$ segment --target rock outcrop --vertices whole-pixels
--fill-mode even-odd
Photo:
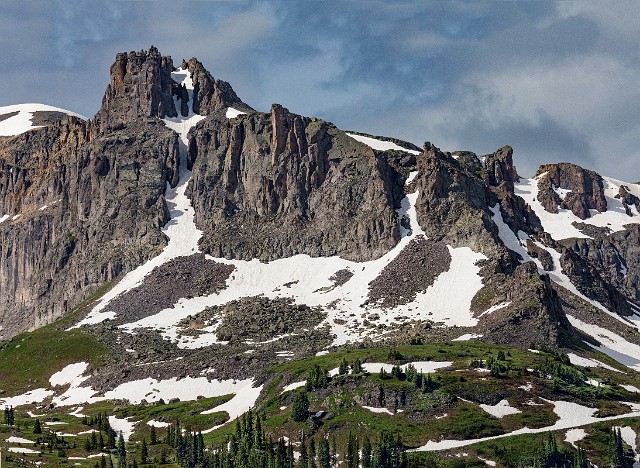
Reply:
[[[209,115],[218,110],[224,109],[228,107],[233,107],[238,110],[246,112],[254,110],[242,101],[237,95],[228,82],[214,79],[210,72],[206,70],[201,62],[192,57],[188,62],[183,61],[181,68],[189,70],[193,84],[193,110],[196,114],[205,115]]]
[[[117,54],[116,59],[110,70],[110,81],[103,98],[101,108],[95,118],[102,132],[112,129],[117,129],[140,117],[174,117],[178,115],[174,104],[173,95],[180,95],[179,86],[170,76],[173,69],[173,63],[171,57],[161,55],[155,47],[151,47],[148,51],[121,53]]]
[[[194,132],[189,149],[189,157],[193,167],[192,199],[196,214],[196,223],[204,232],[200,249],[215,256],[247,259],[258,258],[265,261],[298,254],[317,256],[337,255],[354,260],[367,260],[381,256],[393,247],[400,239],[396,211],[403,195],[400,176],[372,149],[352,139],[328,122],[296,115],[275,103],[269,114],[253,113],[229,120],[219,113],[200,123]]]
[[[481,340],[489,342],[517,344],[522,347],[541,346],[562,347],[570,344],[574,332],[562,308],[562,304],[547,275],[540,276],[534,263],[528,262],[517,267],[512,275],[506,276],[496,275],[490,281],[484,289],[492,291],[492,295],[500,301],[508,301],[509,305],[490,313],[482,324],[486,329]]]
[[[487,184],[493,186],[499,186],[502,182],[506,181],[512,184],[520,180],[513,162],[513,149],[509,146],[505,146],[491,154],[484,156],[484,164],[485,170],[483,177]]]
[[[590,217],[590,208],[603,212],[607,211],[607,203],[604,191],[604,185],[602,177],[598,174],[592,171],[584,169],[576,165],[567,163],[541,165],[535,176],[540,177],[538,183],[538,199],[545,209],[552,213],[557,213],[559,208],[570,210],[581,219],[586,219]]]

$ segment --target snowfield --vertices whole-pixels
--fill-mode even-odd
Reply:
[[[626,214],[623,204],[618,199],[614,198],[619,192],[620,184],[628,187],[630,192],[636,195],[640,192],[640,186],[623,182],[615,179],[604,177],[604,190],[607,203],[607,211],[601,213],[596,210],[590,210],[591,217],[583,221],[569,210],[561,209],[555,214],[547,211],[537,199],[538,191],[538,181],[546,175],[545,173],[533,179],[523,179],[518,183],[514,184],[515,194],[521,196],[534,211],[539,218],[545,231],[551,235],[555,240],[559,240],[571,238],[591,238],[572,225],[573,222],[589,224],[599,227],[607,227],[614,232],[624,230],[625,224],[640,223],[640,215],[635,208],[631,206],[631,211],[634,216],[630,217]],[[562,191],[562,196],[566,196],[566,192]]]
[[[175,342],[183,349],[194,349],[215,344],[226,344],[215,337],[216,324],[206,328],[196,337],[179,337],[178,323],[184,318],[195,315],[208,307],[219,306],[241,298],[261,295],[268,298],[289,298],[298,304],[324,307],[329,316],[319,327],[329,326],[335,337],[333,346],[361,340],[365,337],[377,337],[381,332],[363,326],[364,317],[374,311],[380,315],[379,323],[393,325],[397,316],[418,320],[432,320],[450,326],[474,326],[479,322],[470,312],[471,301],[482,285],[477,262],[487,257],[466,247],[455,248],[448,246],[452,259],[449,270],[438,276],[433,284],[409,303],[390,309],[383,309],[373,304],[365,305],[369,291],[368,284],[380,275],[381,271],[416,237],[425,235],[418,223],[414,204],[418,195],[417,191],[406,196],[398,213],[400,217],[406,214],[411,221],[411,231],[404,230],[397,246],[378,259],[367,262],[353,262],[337,257],[312,258],[306,255],[298,255],[265,263],[258,260],[246,261],[207,257],[218,262],[234,265],[235,270],[227,281],[227,288],[214,295],[180,299],[176,304],[153,315],[119,327],[133,334],[138,327],[159,330],[162,336]],[[180,194],[179,202],[180,214],[168,224],[175,221],[175,230],[184,233],[178,236],[181,252],[177,254],[173,248],[173,236],[164,252],[128,275],[106,295],[103,300],[80,325],[99,322],[102,312],[108,310],[108,301],[139,284],[150,271],[158,265],[179,254],[187,255],[198,251],[197,242],[201,233],[195,226],[189,200]],[[333,282],[329,278],[343,268],[353,272],[353,276],[346,284],[332,288]],[[417,175],[412,172],[410,179]]]
[[[493,416],[498,418],[502,418],[506,416],[514,414],[521,413],[519,409],[512,407],[506,399],[500,400],[500,402],[493,406],[484,404],[479,405],[482,409]]]
[[[33,129],[42,128],[42,126],[34,126],[32,120],[34,112],[42,111],[58,112],[79,118],[86,121],[88,118],[70,111],[55,107],[43,104],[31,103],[26,104],[20,104],[0,107],[0,116],[17,112],[17,114],[0,121],[0,136],[15,136]]]

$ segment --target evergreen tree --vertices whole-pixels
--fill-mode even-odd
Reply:
[[[309,458],[310,462],[309,464],[310,468],[316,468],[317,466],[316,462],[317,458],[317,454],[316,447],[315,438],[311,438],[310,443],[310,454]]]
[[[306,392],[302,391],[301,392],[297,392],[294,400],[292,409],[293,417],[294,421],[300,422],[306,420],[308,416],[309,410],[309,400]]]
[[[118,468],[127,468],[126,459],[126,448],[124,438],[122,432],[120,432],[116,448],[117,457],[118,461]]]
[[[363,444],[362,451],[362,468],[372,468],[372,447],[369,438],[365,437]]]
[[[331,468],[331,457],[329,443],[328,438],[322,437],[320,441],[319,452],[318,456],[319,464],[319,468]]]
[[[4,417],[6,426],[7,425],[13,426],[15,421],[14,414],[14,409],[11,405],[10,407],[5,406]]]
[[[352,367],[352,373],[355,374],[359,374],[363,373],[363,368],[360,359],[356,359]]]
[[[345,358],[344,357],[339,366],[339,375],[344,375],[348,374],[349,369],[349,365]]]
[[[407,382],[408,381],[413,382],[415,381],[418,374],[416,369],[414,365],[412,364],[408,364],[405,373]]]
[[[141,451],[141,464],[147,464],[148,452],[147,444],[146,442],[146,438],[144,438],[142,442]]]
[[[155,426],[152,425],[151,427],[150,434],[150,444],[152,445],[156,445],[157,443],[157,437],[156,430]]]
[[[100,461],[100,468],[107,468],[107,463],[106,459],[104,455],[102,455]]]
[[[298,460],[297,467],[300,468],[307,468],[309,467],[309,463],[307,449],[307,444],[304,433],[303,431],[300,444],[300,456]]]
[[[34,426],[33,431],[34,434],[42,434],[42,429],[40,421],[36,418],[34,422]]]

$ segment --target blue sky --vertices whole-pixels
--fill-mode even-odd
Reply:
[[[109,67],[117,52],[145,49],[153,44],[179,64],[182,58],[198,57],[215,77],[229,81],[243,101],[264,112],[275,101],[298,113],[332,121],[341,128],[399,137],[420,145],[428,140],[445,150],[465,149],[485,154],[507,144],[514,147],[516,164],[521,174],[532,175],[541,163],[569,161],[627,181],[640,181],[640,2],[504,2],[272,1],[251,2],[235,1],[154,2],[138,1],[2,1],[0,5],[0,54],[4,65],[0,71],[0,105],[39,101],[93,116],[99,107],[108,79]]]

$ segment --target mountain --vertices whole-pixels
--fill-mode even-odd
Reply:
[[[341,445],[360,422],[377,438],[381,427],[394,427],[406,441],[394,446],[419,450],[405,457],[417,466],[445,459],[422,459],[421,451],[460,455],[456,448],[473,444],[476,461],[486,454],[489,441],[509,441],[517,435],[565,431],[568,438],[621,418],[627,435],[637,430],[640,354],[640,186],[612,179],[568,163],[543,165],[532,179],[519,176],[509,145],[483,156],[469,151],[444,152],[428,141],[421,147],[398,139],[339,129],[329,121],[293,114],[277,103],[265,114],[243,102],[228,83],[214,78],[195,57],[177,66],[153,47],[146,51],[117,54],[99,112],[90,120],[67,111],[35,104],[0,108],[0,338],[0,404],[35,409],[74,428],[84,405],[90,417],[83,424],[94,428],[110,402],[127,400],[128,405],[109,408],[108,423],[132,437],[127,450],[134,452],[153,424],[162,429],[178,418],[195,428],[210,430],[209,443],[219,442],[232,420],[258,407],[272,436],[291,438],[307,427],[311,436],[338,432]],[[595,430],[566,444],[565,457],[580,439],[590,459],[603,463],[602,435]],[[306,385],[316,417],[297,421],[291,412],[296,389]],[[416,385],[419,372],[435,376],[434,383]],[[498,450],[490,455],[507,466],[512,462]],[[33,413],[18,415],[23,425],[32,425]],[[85,453],[62,444],[63,451],[92,454],[91,442]],[[166,440],[166,452],[174,455],[172,440]],[[348,359],[351,373],[338,368]],[[445,418],[427,430],[423,424]]]

